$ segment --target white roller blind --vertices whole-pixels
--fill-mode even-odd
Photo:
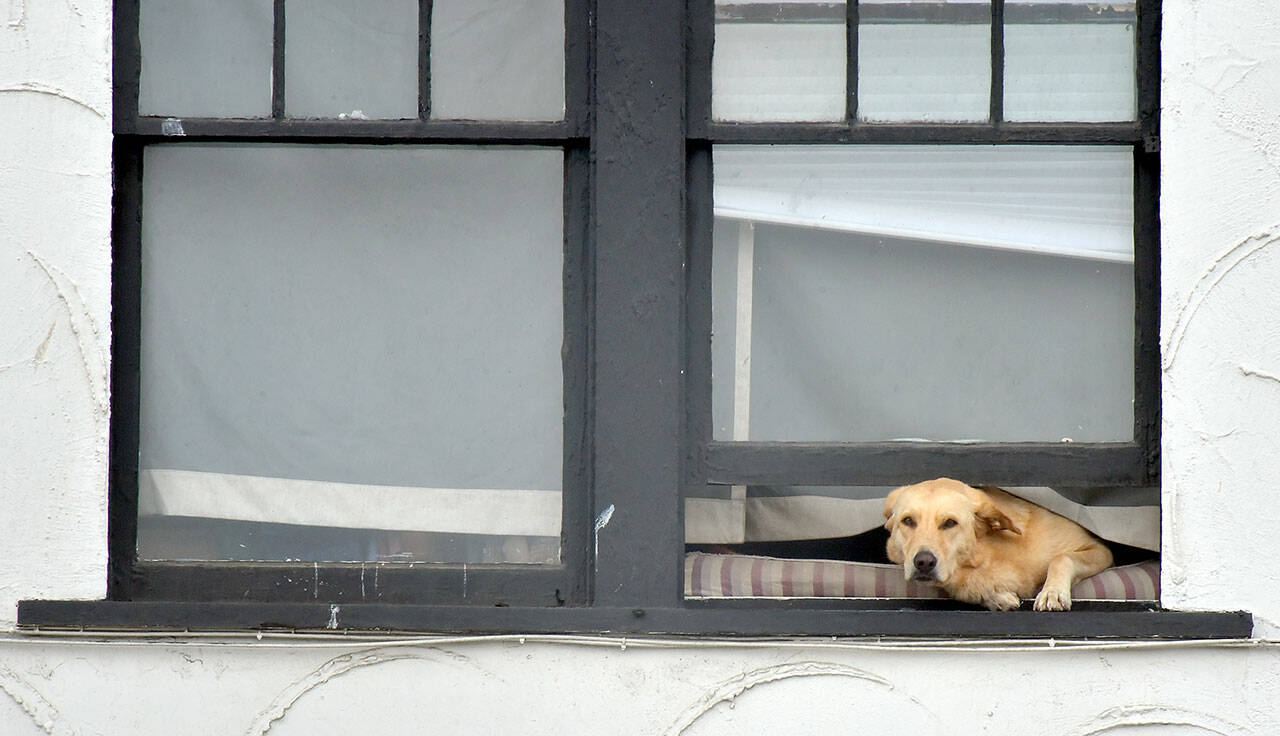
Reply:
[[[1128,149],[1109,147],[965,146],[810,146],[804,147],[724,146],[717,149],[715,215],[744,220],[1120,262],[1133,261],[1132,162]]]

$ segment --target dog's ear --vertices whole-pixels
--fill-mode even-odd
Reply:
[[[975,514],[979,522],[986,527],[989,533],[993,533],[1001,531],[1008,531],[1014,534],[1021,535],[1021,531],[1011,519],[992,502],[986,501],[978,507]]]
[[[905,554],[902,546],[901,541],[898,537],[891,537],[886,543],[886,555],[894,564],[903,564],[905,559]]]
[[[894,508],[905,487],[899,487],[890,493],[887,497],[884,505],[883,514],[886,520],[884,526],[887,529],[891,530],[892,522],[890,518],[893,514]]]

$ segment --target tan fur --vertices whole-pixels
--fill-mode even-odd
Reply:
[[[1076,582],[1112,566],[1112,553],[1077,523],[995,488],[975,488],[947,477],[895,489],[886,500],[884,512],[890,536],[886,550],[890,559],[904,566],[904,577],[920,579],[914,561],[921,550],[933,555],[937,562],[928,579],[958,600],[982,605],[992,610],[1018,609],[1021,599],[1035,596],[1034,610],[1068,610],[1071,606],[1070,589]]]

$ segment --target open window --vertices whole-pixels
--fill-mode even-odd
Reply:
[[[687,591],[691,596],[914,597],[932,594],[881,568],[799,563],[804,557],[884,564],[883,499],[893,487],[946,475],[977,485],[997,485],[1077,521],[1113,545],[1121,562],[1154,561],[1159,551],[1157,284],[1155,38],[1141,25],[1152,9],[1133,3],[860,0],[847,3],[716,2],[708,130],[711,186],[691,196],[711,198],[712,217],[692,235],[698,253],[694,308],[710,312],[691,348],[709,379],[692,394],[705,472],[692,481],[686,506]],[[1158,566],[1150,562],[1082,597],[1158,598]]]
[[[941,475],[1014,488],[1136,547],[1156,546],[1159,400],[1156,327],[1159,1],[1096,8],[1080,2],[712,2],[395,0],[373,6],[353,0],[117,0],[109,587],[106,601],[22,601],[22,627],[749,635],[1206,637],[1248,634],[1248,615],[1172,613],[1146,602],[1045,615],[929,608],[812,584],[837,574],[824,566],[780,603],[694,588],[700,546],[779,544],[830,559],[831,537],[872,553],[887,488]]]

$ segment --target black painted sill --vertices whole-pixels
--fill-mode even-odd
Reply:
[[[1077,639],[1242,639],[1252,636],[1252,615],[1246,612],[1184,612],[1160,610],[1155,603],[1081,604],[1070,612],[993,612],[956,607],[917,607],[901,601],[882,601],[895,609],[819,606],[813,601],[690,601],[686,607],[653,609],[598,607],[502,607],[446,606],[371,603],[308,603],[27,600],[19,602],[18,627],[23,630],[178,632],[310,631],[378,633],[499,634],[590,634],[730,637],[815,636],[906,638]]]

